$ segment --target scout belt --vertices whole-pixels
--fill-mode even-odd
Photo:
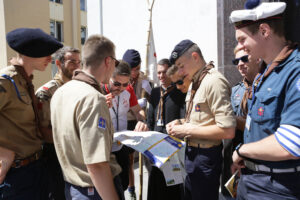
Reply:
[[[19,168],[27,165],[35,161],[39,160],[40,156],[41,158],[42,152],[43,151],[40,151],[24,159],[18,159],[14,160],[14,161],[11,167],[15,168]]]
[[[260,172],[277,173],[290,173],[299,172],[300,170],[300,166],[293,167],[289,168],[272,168],[262,164],[257,164],[253,162],[248,160],[244,160],[244,163],[247,168],[253,171]]]
[[[209,148],[220,145],[222,143],[218,144],[206,144],[194,142],[189,140],[190,139],[185,138],[185,142],[187,143],[187,146],[190,146],[198,148]]]

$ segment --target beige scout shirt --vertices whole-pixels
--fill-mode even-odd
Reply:
[[[111,153],[111,149],[113,138],[113,127],[111,121],[109,110],[106,104],[105,96],[100,93],[90,85],[81,81],[73,80],[65,84],[56,91],[51,100],[51,119],[54,143],[56,151],[64,176],[65,181],[78,186],[85,187],[94,186],[87,169],[86,164],[91,164],[108,161],[111,167],[113,176],[115,176],[120,173],[121,169],[114,158]]]
[[[236,123],[230,100],[231,90],[228,82],[224,76],[219,72],[215,69],[211,69],[204,78],[195,94],[193,101],[193,105],[190,117],[190,123],[199,125],[201,126],[216,125],[221,128],[226,128],[235,127]],[[208,146],[212,146],[220,144],[221,140],[192,139],[191,139],[192,143],[204,144]],[[191,84],[188,92],[186,98],[187,105],[186,106],[188,109],[188,104],[191,94],[192,84]],[[203,68],[194,75],[193,79],[198,80]]]
[[[51,122],[50,105],[50,101],[55,91],[64,84],[64,82],[61,76],[57,73],[53,79],[42,86],[36,91],[36,95],[39,101],[39,114],[40,120],[42,127],[52,128],[51,127]]]
[[[15,66],[9,66],[0,70],[0,138],[0,146],[8,149],[14,151],[16,155],[14,159],[23,159],[30,156],[39,151],[41,151],[41,147],[42,141],[39,135],[38,128],[36,127],[35,116],[34,110],[32,105],[32,101],[28,92],[27,84],[25,79],[21,75],[17,73]],[[15,87],[11,81],[1,76],[4,74],[10,76],[15,82],[20,94],[21,100],[18,97]]]

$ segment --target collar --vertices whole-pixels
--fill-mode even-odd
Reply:
[[[85,72],[80,70],[76,70],[75,72],[74,70],[74,74],[72,78],[74,80],[76,80],[84,82],[90,85],[95,88],[95,89],[101,93],[103,93],[103,92],[100,87],[100,85],[96,79],[91,75]]]
[[[206,67],[206,66],[211,65],[213,65],[213,61],[210,61],[210,62],[199,69],[194,75],[192,79],[192,81],[193,83],[199,80],[200,77],[202,73]]]
[[[275,69],[278,70],[280,69],[297,56],[298,50],[298,44],[296,43],[288,42],[287,44],[280,52],[272,62],[272,63],[267,66],[275,66]]]

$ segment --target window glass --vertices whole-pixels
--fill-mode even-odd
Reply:
[[[58,3],[62,4],[62,0],[50,0],[48,1]]]
[[[50,24],[50,36],[51,34],[54,38],[55,36],[55,21],[52,21],[51,19]]]
[[[81,27],[81,44],[83,45],[86,39],[87,34],[86,29],[86,27]]]
[[[86,11],[86,1],[84,0],[80,0],[80,10],[85,11]]]
[[[54,37],[61,42],[63,42],[63,26],[62,22],[58,22],[58,21],[51,20],[50,23],[50,34]]]

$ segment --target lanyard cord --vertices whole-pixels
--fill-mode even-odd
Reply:
[[[118,117],[119,103],[120,96],[118,96],[117,110],[117,112],[114,107],[113,105],[112,107],[113,111],[116,117],[117,123],[117,127],[116,128],[117,130],[115,131],[119,131],[119,121]]]
[[[255,94],[259,87],[262,85],[263,79],[265,75],[265,73],[268,71],[269,65],[265,70],[263,74],[260,73],[255,79],[253,82],[252,87],[252,98],[251,102],[249,106],[249,114],[251,115],[253,104],[254,106],[254,100],[255,102],[256,98]],[[260,78],[261,76],[261,78],[258,83],[259,84],[256,84],[257,80]]]

